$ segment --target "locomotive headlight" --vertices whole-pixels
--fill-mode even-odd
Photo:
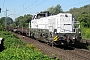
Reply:
[[[80,30],[79,33],[81,33]]]
[[[57,33],[57,29],[54,29],[54,33],[56,34]]]
[[[56,34],[58,32],[53,32]]]
[[[75,38],[76,37],[73,37],[73,41]]]
[[[75,40],[76,38],[77,37],[73,36],[69,38],[72,40]]]

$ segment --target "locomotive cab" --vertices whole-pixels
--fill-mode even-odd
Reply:
[[[37,19],[44,18],[42,17],[47,17],[51,15],[49,12],[50,11],[44,11],[46,12],[41,12],[34,15],[32,19],[32,20]]]

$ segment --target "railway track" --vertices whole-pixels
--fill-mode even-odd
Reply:
[[[72,50],[68,50],[66,51],[70,53],[68,54],[71,54],[74,58],[76,60],[90,60],[90,51],[89,50],[81,49],[76,49]]]
[[[90,59],[90,51],[85,49],[75,49],[75,53],[82,55],[85,55],[83,56]]]
[[[86,39],[82,39],[83,43],[88,43],[86,44],[90,45],[90,40]]]
[[[16,35],[23,41],[29,44],[30,44],[30,43],[35,45],[38,49],[40,49],[42,53],[47,55],[51,57],[56,57],[63,60],[90,60],[90,56],[89,58],[90,55],[90,51],[89,50],[81,49],[76,49],[76,48],[73,50],[65,50],[54,46],[52,47],[48,46],[50,45],[44,44],[36,40],[32,39],[28,37],[24,37],[23,39],[22,35],[21,35],[14,33]]]

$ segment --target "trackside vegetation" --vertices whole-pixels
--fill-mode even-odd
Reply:
[[[90,28],[86,28],[82,27],[81,34],[82,32],[82,37],[86,39],[90,39]]]
[[[1,52],[0,53],[0,60],[56,60],[58,59],[53,59],[47,56],[48,55],[43,55],[38,48],[37,48],[32,44],[27,44],[20,40],[18,37],[11,33],[6,31],[7,32],[3,31],[0,31],[0,37],[4,38],[4,44],[3,44],[5,49]]]
[[[68,12],[73,14],[75,18],[75,20],[80,21],[81,25],[81,33],[83,38],[85,39],[89,39],[90,41],[90,4],[83,6],[79,8],[75,8],[75,7],[70,9]]]

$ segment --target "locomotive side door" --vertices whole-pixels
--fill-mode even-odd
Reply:
[[[64,25],[62,19],[63,21],[62,17],[58,17],[60,18],[57,18],[57,33],[63,33],[64,31]]]
[[[49,25],[48,23],[49,27],[49,31],[52,32],[53,32],[53,28],[54,30],[53,25],[55,23],[51,22],[51,19],[49,19],[49,20]]]
[[[51,33],[53,37],[53,33],[55,28],[56,22],[56,20],[53,16],[49,18],[48,20],[48,24],[50,35]]]

